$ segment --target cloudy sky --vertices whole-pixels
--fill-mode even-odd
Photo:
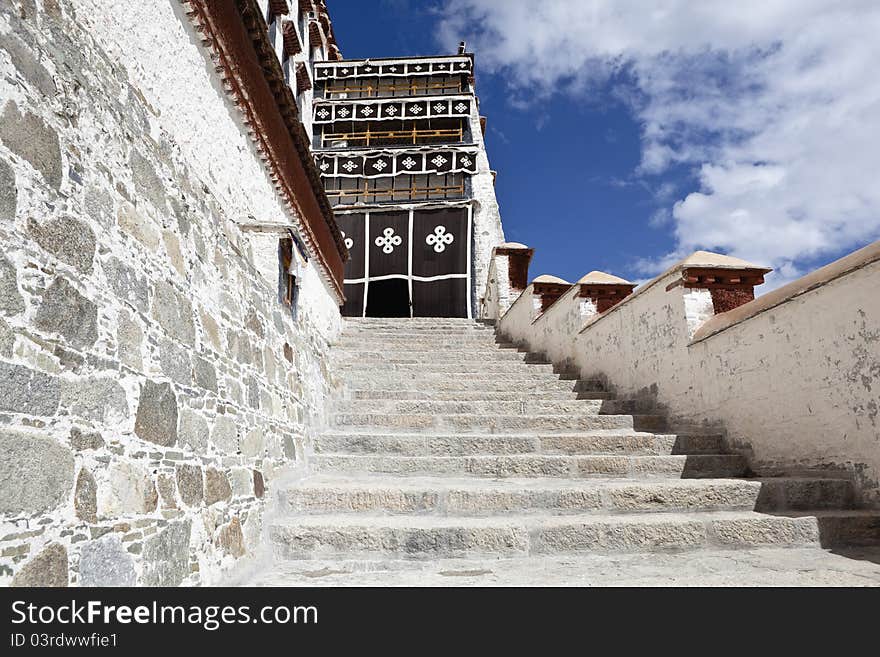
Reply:
[[[477,83],[482,112],[489,117],[488,149],[493,168],[499,171],[497,190],[507,237],[537,248],[531,275],[550,272],[572,281],[591,269],[602,269],[637,281],[651,277],[675,260],[697,249],[715,250],[774,267],[777,273],[768,286],[778,285],[880,237],[880,4],[875,0],[501,0],[336,0],[328,3],[343,53],[349,58],[448,53],[464,38],[477,58]]]

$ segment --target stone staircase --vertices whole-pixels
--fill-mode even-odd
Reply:
[[[875,544],[880,536],[880,513],[854,509],[854,493],[849,480],[828,478],[751,478],[740,456],[724,453],[720,434],[667,432],[663,416],[641,413],[633,400],[615,398],[596,381],[566,379],[508,344],[497,344],[493,329],[478,322],[452,319],[350,319],[335,352],[334,366],[346,385],[334,411],[331,429],[316,439],[310,475],[278,491],[281,514],[269,528],[275,556],[280,560],[402,560],[491,559],[607,553],[698,551],[738,548]]]

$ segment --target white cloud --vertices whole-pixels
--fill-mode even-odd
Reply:
[[[874,0],[700,0],[540,0],[447,0],[440,34],[446,45],[467,37],[482,69],[503,74],[518,99],[549,96],[560,91],[588,99],[599,84],[625,76],[634,86],[617,90],[617,98],[626,98],[642,128],[642,161],[636,174],[648,177],[680,164],[696,167],[700,186],[676,201],[661,198],[671,212],[677,251],[641,266],[653,270],[673,257],[701,248],[719,250],[778,269],[777,283],[801,274],[803,262],[856,247],[880,236],[880,74],[880,4]]]

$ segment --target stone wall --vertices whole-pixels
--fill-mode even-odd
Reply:
[[[0,355],[0,584],[114,584],[171,585],[216,582],[226,567],[258,548],[265,499],[277,474],[301,461],[312,434],[324,424],[324,401],[329,385],[325,364],[328,345],[340,329],[337,301],[310,263],[302,277],[297,317],[278,301],[277,254],[263,235],[255,258],[254,239],[238,230],[237,222],[248,217],[276,224],[289,219],[179,4],[165,0],[119,3],[108,0],[17,0],[0,6]]]
[[[573,306],[583,300],[566,293],[537,322],[528,320],[534,304],[529,288],[497,325],[508,338],[551,357],[559,367],[575,367],[583,378],[604,378],[619,396],[641,399],[644,408],[659,407],[669,414],[675,426],[700,425],[724,430],[729,448],[745,455],[754,471],[765,475],[831,473],[850,477],[857,483],[864,505],[880,506],[880,294],[880,245],[880,241],[782,288],[726,312],[715,314],[713,290],[681,286],[683,268],[734,269],[747,264],[715,254],[697,253],[638,290],[603,314]],[[572,321],[585,310],[585,321]]]

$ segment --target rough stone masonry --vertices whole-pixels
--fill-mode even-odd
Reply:
[[[279,468],[297,462],[322,419],[329,382],[324,366],[328,342],[338,330],[337,301],[310,263],[303,271],[297,317],[279,303],[274,267],[258,268],[259,255],[235,222],[249,216],[278,223],[289,219],[214,72],[179,4],[171,2],[114,3],[107,0],[16,0],[0,6],[0,358],[0,583],[19,585],[174,585],[214,582],[227,566],[258,547],[265,499]]]

